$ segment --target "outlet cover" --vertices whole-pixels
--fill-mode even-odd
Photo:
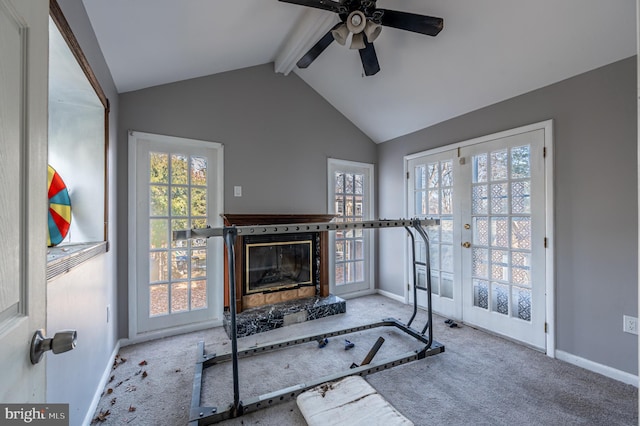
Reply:
[[[629,333],[633,334],[638,335],[638,319],[639,318],[630,316],[624,315],[623,316],[623,331]]]

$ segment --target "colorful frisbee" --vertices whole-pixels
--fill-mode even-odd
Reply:
[[[66,236],[69,230],[71,221],[71,203],[67,188],[64,182],[56,170],[49,165],[48,168],[48,199],[49,203],[48,212],[48,246],[51,247],[59,244]]]

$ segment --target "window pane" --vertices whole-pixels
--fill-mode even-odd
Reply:
[[[472,224],[473,232],[473,244],[476,245],[488,246],[489,238],[489,234],[488,219],[485,217],[473,217],[473,226]]]
[[[491,214],[508,214],[508,183],[502,183],[500,184],[491,184]]]
[[[520,182],[512,182],[511,186],[512,188],[512,213],[517,214],[526,214],[531,213],[530,202],[530,181],[522,181]]]
[[[206,263],[207,258],[206,254],[206,250],[199,249],[197,250],[192,250],[191,259],[192,264],[191,265],[191,277],[206,277]]]
[[[169,239],[168,224],[168,220],[164,219],[150,219],[150,248],[152,249],[167,248]]]
[[[150,216],[168,216],[168,206],[169,202],[168,197],[168,187],[164,185],[150,185],[149,189],[150,201]]]
[[[172,219],[171,222],[171,232],[188,229],[189,228],[187,219]],[[171,245],[173,248],[178,247],[187,247],[189,241],[183,240],[175,240],[171,239]]]
[[[472,157],[473,173],[473,183],[487,182],[488,170],[487,158],[487,154],[480,154]]]
[[[416,190],[423,189],[426,187],[426,169],[424,165],[420,165],[415,167],[415,188]]]
[[[508,158],[506,149],[491,152],[491,181],[506,180],[508,176],[507,171],[507,162]]]
[[[173,283],[171,286],[171,312],[178,312],[187,311],[189,307],[188,304],[188,282],[180,282],[178,283]]]
[[[437,163],[431,163],[427,165],[427,173],[428,173],[427,177],[428,187],[431,188],[435,188],[439,186],[439,164]]]
[[[171,279],[176,280],[188,278],[189,270],[189,261],[188,254],[187,250],[171,250]]]
[[[202,188],[191,188],[191,216],[207,216],[207,210],[206,189]]]
[[[515,287],[513,287],[512,302],[512,308],[513,316],[526,321],[531,321],[531,290]]]
[[[344,193],[347,194],[353,194],[353,175],[351,174],[345,174],[345,182]]]
[[[207,158],[203,157],[191,157],[191,173],[192,185],[203,185],[203,186],[207,184]]]
[[[488,309],[488,282],[483,280],[473,280],[474,304],[474,306],[485,309]]]
[[[442,189],[441,208],[441,214],[445,215],[453,213],[453,189]]]
[[[186,187],[173,187],[171,191],[171,214],[174,216],[187,216],[188,212],[188,192]]]
[[[364,176],[359,174],[358,174],[356,175],[355,176],[355,194],[363,194],[364,192]]]
[[[511,231],[512,235],[511,242],[511,247],[515,249],[531,249],[531,217],[511,217],[512,222]]]
[[[530,177],[530,149],[529,144],[525,146],[512,148],[511,153],[511,177],[514,179],[522,178],[526,178]]]
[[[505,315],[508,315],[509,311],[509,286],[496,283],[492,283],[491,292],[492,290],[492,311]]]
[[[159,251],[157,252],[151,252],[149,257],[150,273],[150,282],[168,281],[168,251]]]
[[[187,158],[186,156],[179,154],[173,154],[171,157],[171,184],[188,184]]]
[[[487,214],[488,210],[488,192],[487,185],[477,185],[472,187],[472,214]]]
[[[158,153],[150,152],[150,182],[155,183],[168,183],[168,154],[164,153]]]
[[[336,172],[335,175],[335,193],[338,194],[343,194],[344,192],[344,174],[340,172]]]
[[[508,219],[504,217],[491,217],[491,245],[495,247],[508,247]]]
[[[153,285],[149,287],[150,297],[150,307],[149,311],[151,317],[168,314],[169,313],[168,300],[169,300],[168,293],[168,285]]]
[[[207,299],[207,288],[205,280],[199,280],[195,281],[192,281],[191,288],[191,309],[203,309],[208,306]]]
[[[453,163],[450,159],[449,161],[445,161],[441,162],[441,185],[446,187],[453,186]]]

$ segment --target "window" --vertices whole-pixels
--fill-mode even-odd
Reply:
[[[47,278],[50,279],[94,256],[108,250],[108,183],[107,179],[108,127],[109,103],[57,3],[53,0],[50,5],[49,36],[49,96],[48,161],[50,168],[49,208],[50,246],[61,245],[49,249],[48,255]]]
[[[354,222],[372,220],[373,216],[373,165],[371,164],[329,159],[328,170],[329,213],[336,213],[336,222]],[[373,243],[373,234],[371,230],[357,229],[353,230],[341,230],[331,232],[331,246],[333,250],[331,257],[331,291],[335,294],[345,294],[373,289],[372,277],[373,259],[372,253]]]

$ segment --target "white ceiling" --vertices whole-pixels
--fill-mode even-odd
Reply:
[[[334,43],[305,70],[295,68],[294,72],[378,144],[451,118],[636,54],[636,0],[377,0],[378,7],[444,18],[444,29],[436,38],[386,27],[374,44],[382,71],[374,76],[363,77],[358,52]],[[310,25],[300,20],[306,15],[319,22],[332,13],[272,0],[83,0],[86,9],[119,93],[271,62],[283,55],[291,34]],[[320,23],[322,35],[330,27],[332,16]],[[306,46],[318,40],[316,35]]]

